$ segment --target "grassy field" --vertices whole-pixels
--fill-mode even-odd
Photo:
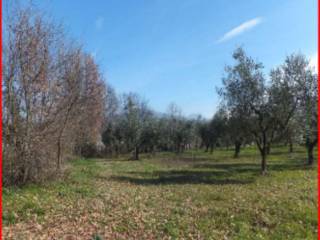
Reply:
[[[287,148],[274,148],[269,158],[269,173],[265,176],[260,175],[259,155],[257,149],[245,149],[238,160],[232,158],[233,151],[218,150],[211,154],[201,152],[187,153],[177,156],[173,154],[161,153],[154,156],[142,155],[142,161],[128,161],[124,158],[114,159],[82,159],[71,162],[66,174],[61,180],[39,185],[31,185],[21,188],[3,188],[3,228],[5,239],[141,239],[296,239],[317,239],[317,169],[305,167],[305,152],[302,148],[291,154],[287,153]]]

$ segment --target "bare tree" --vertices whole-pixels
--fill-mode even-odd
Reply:
[[[37,11],[29,7],[23,8],[11,7],[12,14],[5,27],[4,50],[3,63],[4,67],[3,76],[4,81],[3,88],[3,117],[4,129],[3,133],[4,145],[4,169],[9,169],[4,176],[4,184],[18,184],[42,179],[52,174],[52,169],[60,169],[64,153],[73,151],[75,141],[81,119],[87,116],[86,124],[89,129],[84,135],[97,143],[100,133],[100,129],[103,116],[104,92],[104,84],[98,72],[98,66],[79,47],[75,47],[66,38],[61,27],[54,24]]]

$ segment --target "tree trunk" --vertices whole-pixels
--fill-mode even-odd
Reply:
[[[118,145],[116,145],[115,150],[115,154],[116,156],[114,157],[118,158],[119,154],[119,149]]]
[[[261,161],[262,159],[261,164],[261,172],[264,176],[265,175],[267,171],[267,167],[266,163],[267,159],[266,148],[264,148],[261,152],[261,159],[262,157]]]
[[[209,145],[206,145],[205,153],[206,151],[207,153],[209,149]]]
[[[61,167],[61,144],[63,133],[69,119],[69,115],[73,107],[73,106],[76,102],[77,98],[75,98],[68,107],[67,110],[65,118],[63,122],[63,124],[60,130],[58,137],[57,146],[58,144],[57,153],[57,171],[59,171]],[[82,149],[80,147],[80,154],[82,153]]]
[[[29,172],[30,166],[24,166],[23,173],[23,182],[21,183],[25,184],[27,181],[29,177]]]
[[[313,165],[314,161],[313,151],[314,145],[312,144],[310,144],[307,146],[308,150],[308,165],[311,165],[309,166]]]
[[[271,151],[271,147],[270,144],[268,144],[265,149],[266,154],[269,155]]]
[[[240,151],[241,147],[241,143],[237,142],[235,144],[235,149],[234,158],[238,158],[239,156]]]
[[[292,153],[293,153],[293,144],[290,140],[289,147],[289,152]]]
[[[57,146],[57,171],[60,171],[61,167],[61,139],[59,138]]]
[[[210,154],[212,154],[214,149],[213,145],[211,145],[210,148]]]
[[[308,154],[308,162],[307,164],[311,166],[312,164],[313,166],[314,160],[313,151],[314,145],[315,147],[318,142],[318,139],[317,138],[312,141],[308,138],[306,143]]]
[[[267,137],[265,132],[262,133],[262,138],[261,140],[257,139],[256,141],[258,148],[260,152],[261,158],[261,174],[264,175],[267,173],[267,154],[268,148],[270,145],[271,144],[267,142]]]
[[[134,156],[134,160],[139,160],[139,147],[135,147]]]

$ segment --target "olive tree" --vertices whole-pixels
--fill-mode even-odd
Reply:
[[[152,111],[148,107],[146,101],[142,100],[138,95],[133,93],[123,95],[123,112],[125,119],[126,124],[126,128],[124,129],[126,142],[128,147],[133,153],[132,160],[139,160],[140,146],[141,148],[143,137],[143,132],[145,127],[148,120],[152,115]]]
[[[219,91],[225,102],[230,112],[236,111],[240,113],[245,121],[250,127],[250,132],[254,139],[261,155],[261,170],[263,174],[267,172],[267,155],[268,149],[277,135],[281,135],[284,131],[295,111],[297,102],[295,98],[294,92],[287,88],[287,83],[271,74],[272,81],[268,84],[262,71],[263,67],[262,63],[256,61],[247,55],[242,48],[238,48],[233,54],[233,57],[236,62],[235,66],[226,66],[226,77],[223,78],[223,87]]]
[[[314,162],[313,151],[318,142],[318,129],[317,125],[318,115],[318,78],[317,74],[314,70],[309,67],[309,62],[304,55],[298,54],[292,54],[286,58],[284,65],[282,66],[284,74],[285,81],[291,82],[292,88],[293,86],[298,97],[298,108],[296,112],[295,119],[295,126],[299,125],[302,136],[305,142],[305,145],[307,149],[307,164],[311,166]],[[296,131],[298,131],[298,127]]]

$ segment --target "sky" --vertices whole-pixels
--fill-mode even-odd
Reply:
[[[145,0],[34,0],[35,5],[44,10],[58,22],[63,23],[69,36],[81,43],[85,49],[95,57],[108,84],[114,87],[118,94],[129,92],[136,92],[149,101],[150,107],[159,112],[165,112],[169,104],[175,102],[186,116],[199,114],[210,119],[219,105],[219,98],[215,88],[221,86],[221,80],[224,74],[224,67],[233,63],[232,58],[232,52],[241,45],[251,57],[263,63],[265,67],[264,71],[266,76],[272,68],[282,63],[287,55],[296,52],[305,54],[315,65],[317,61],[317,0],[311,0]]]

